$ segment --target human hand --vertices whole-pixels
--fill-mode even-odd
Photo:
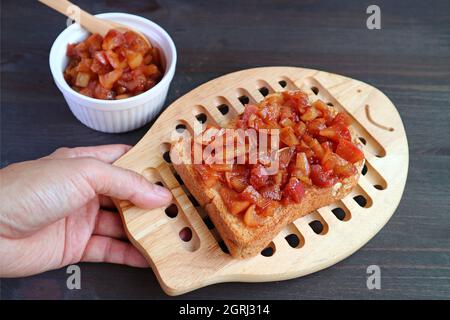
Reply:
[[[126,236],[119,213],[111,211],[114,207],[110,197],[130,201],[137,206],[148,209],[163,206],[171,200],[172,196],[167,189],[150,183],[140,175],[134,172],[116,167],[110,164],[131,148],[124,145],[106,145],[96,147],[62,148],[41,159],[13,164],[0,170],[1,191],[0,196],[0,277],[15,277],[32,275],[82,261],[116,263],[139,267],[148,267],[147,262],[137,250],[129,242],[125,242]]]

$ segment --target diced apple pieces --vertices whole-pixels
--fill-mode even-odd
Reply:
[[[341,125],[345,127],[348,127],[351,123],[351,119],[346,113],[340,112],[334,117],[334,118],[332,122],[333,125]]]
[[[92,72],[91,71],[90,68],[92,64],[93,60],[89,58],[82,58],[79,64],[75,68],[77,72],[88,73]]]
[[[333,170],[333,171],[337,176],[342,177],[348,177],[356,173],[356,168],[350,163],[336,154],[331,152],[328,152],[324,157],[321,162],[322,163],[322,167],[326,170]]]
[[[312,165],[310,178],[314,184],[320,187],[330,187],[334,185],[337,181],[337,178],[332,174],[334,173],[330,170],[325,170],[322,166],[318,165]]]
[[[339,143],[336,150],[336,154],[337,154],[346,160],[352,163],[355,163],[364,159],[364,155],[362,151],[354,144],[352,142],[345,139],[340,139]]]
[[[105,65],[108,64],[108,60],[105,52],[103,51],[98,51],[94,53],[94,59],[98,61],[101,65]]]
[[[247,200],[239,199],[237,193],[231,190],[227,190],[223,188],[218,191],[219,192],[223,201],[225,205],[228,209],[233,215],[237,215],[245,210],[249,207],[251,203]]]
[[[291,177],[283,190],[283,194],[286,198],[291,200],[295,202],[296,203],[300,203],[302,198],[303,198],[305,191],[305,190],[302,184],[297,178],[293,177]]]
[[[88,48],[91,53],[101,50],[102,48],[103,37],[98,34],[92,34],[91,37],[90,35],[86,41]]]
[[[150,48],[148,44],[136,33],[131,31],[127,31],[124,35],[125,40],[130,48],[131,50],[140,52],[144,54],[148,52]]]
[[[314,107],[309,107],[304,114],[300,117],[302,121],[311,121],[318,117],[322,115],[322,114],[319,110]]]
[[[75,85],[79,87],[87,87],[89,83],[90,79],[90,73],[78,72],[76,79]]]
[[[84,95],[100,99],[123,99],[141,93],[155,86],[162,76],[159,53],[155,48],[151,48],[143,38],[134,32],[128,31],[124,34],[117,30],[111,29],[104,38],[98,34],[92,34],[84,41],[74,44],[68,44],[66,53],[69,58],[69,62],[64,72],[64,78],[74,89]],[[83,91],[91,81],[93,86]],[[97,88],[98,83],[102,88]]]
[[[293,146],[300,143],[299,142],[299,141],[295,134],[294,129],[293,131],[292,127],[286,127],[280,130],[280,140],[285,144],[289,146]]]
[[[241,201],[235,200],[231,202],[230,212],[234,215],[236,215],[240,213],[250,206],[250,202],[246,201]]]
[[[230,178],[230,184],[233,189],[238,192],[242,192],[246,187],[248,182],[245,180],[247,179],[237,176]]]
[[[115,94],[113,91],[106,89],[99,83],[96,84],[94,91],[93,96],[98,99],[107,100],[111,100],[115,98]]]
[[[277,150],[278,154],[279,168],[281,169],[285,169],[289,164],[295,152],[295,148],[293,147],[287,147]]]
[[[253,128],[257,130],[269,128],[278,128],[281,148],[270,152],[257,150],[257,163],[236,164],[232,165],[216,164],[202,166],[200,176],[203,181],[211,179],[209,186],[219,187],[221,197],[231,214],[242,216],[246,227],[257,227],[264,223],[266,218],[273,215],[278,207],[302,202],[308,187],[330,188],[343,178],[354,176],[357,172],[354,163],[365,158],[362,152],[352,141],[349,129],[350,117],[343,113],[338,113],[335,117],[332,109],[319,99],[310,106],[305,95],[284,92],[277,95],[273,103],[270,97],[257,105],[250,104],[246,106],[243,114],[236,119],[235,127],[244,129]],[[206,143],[201,141],[195,142],[203,148],[216,142],[220,148],[224,143],[215,139],[218,129],[210,126],[205,129]],[[132,74],[126,81],[135,81],[137,77],[159,70],[148,64],[127,72]],[[235,158],[234,152],[230,152],[230,160]],[[272,164],[276,164],[274,172]],[[146,73],[146,68],[151,70]]]
[[[116,30],[112,29],[105,36],[102,45],[103,50],[112,50],[121,45],[125,42],[125,40],[124,35],[120,32]]]
[[[313,107],[320,111],[325,119],[327,119],[331,117],[331,113],[329,107],[321,100],[319,99],[312,103],[312,105]]]
[[[303,152],[299,152],[301,153],[297,153],[295,167],[301,174],[301,175],[297,177],[300,178],[304,176],[308,177],[310,173],[310,165],[307,158],[306,154]]]
[[[295,123],[292,119],[288,118],[283,118],[285,119],[280,120],[280,122],[279,122],[282,127],[292,127],[296,124]]]
[[[259,207],[259,208],[263,208],[267,206],[268,202],[268,200],[263,197],[262,196],[252,185],[248,185],[245,190],[240,194],[242,199],[249,201]]]
[[[297,137],[301,137],[305,134],[307,127],[306,129],[306,124],[303,122],[297,122],[293,127],[294,131],[297,136]]]
[[[99,81],[102,86],[106,89],[110,90],[118,79],[121,77],[123,72],[122,69],[114,69],[114,70],[108,73],[103,75],[99,75]]]
[[[248,207],[244,215],[244,223],[249,227],[257,227],[263,224],[264,220],[264,219],[257,214],[255,205],[252,205]]]
[[[123,69],[127,67],[127,61],[128,60],[124,59],[121,60],[118,54],[111,50],[107,50],[109,51],[106,51],[106,56],[108,60],[108,61],[114,69],[119,69],[117,68]]]
[[[314,153],[317,157],[317,158],[322,159],[325,154],[325,151],[321,145],[318,141],[317,139],[312,139],[310,143],[309,144],[310,148],[312,149]]]
[[[143,66],[143,73],[147,76],[151,76],[155,74],[159,73],[158,67],[154,64],[151,64]]]
[[[139,52],[135,52],[130,50],[127,54],[127,61],[130,68],[134,70],[142,64],[143,58],[142,54]]]

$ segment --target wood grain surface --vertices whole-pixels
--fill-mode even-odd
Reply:
[[[273,65],[290,65],[325,70],[355,78],[371,84],[385,92],[398,108],[407,133],[410,153],[410,166],[405,192],[397,212],[381,232],[357,253],[329,269],[299,279],[270,283],[226,283],[203,288],[178,298],[210,298],[221,299],[238,298],[259,299],[364,298],[369,299],[450,298],[450,102],[450,3],[446,1],[377,1],[382,13],[382,30],[367,30],[366,23],[368,1],[256,1],[100,1],[75,1],[91,13],[119,11],[141,15],[162,25],[173,36],[179,55],[179,62],[166,105],[205,81],[230,72],[253,67]],[[34,1],[1,1],[1,166],[46,155],[58,147],[122,143],[135,144],[151,126],[125,134],[116,135],[99,133],[86,128],[74,118],[52,80],[48,64],[48,55],[52,42],[65,26],[65,18]],[[167,299],[151,271],[106,264],[82,264],[82,290],[70,290],[66,288],[65,268],[22,279],[1,279],[1,299],[44,298],[52,299],[97,298],[119,298]],[[368,290],[366,286],[366,268],[373,263],[381,267],[381,290]]]

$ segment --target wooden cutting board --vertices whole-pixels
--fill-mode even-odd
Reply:
[[[117,161],[116,165],[136,171],[155,183],[161,183],[172,191],[174,198],[172,204],[166,208],[146,210],[135,207],[126,201],[117,201],[129,239],[140,250],[150,263],[164,291],[170,295],[177,295],[218,282],[236,281],[255,282],[280,280],[298,277],[324,269],[346,258],[365,244],[386,224],[398,205],[405,185],[408,168],[408,145],[402,121],[393,103],[379,90],[363,82],[335,74],[309,69],[289,67],[263,67],[235,72],[205,83],[172,103],[161,115],[148,132],[130,151]],[[354,121],[353,126],[364,146],[366,165],[356,188],[344,199],[314,212],[291,223],[256,257],[244,260],[236,260],[229,255],[214,227],[202,208],[197,205],[170,163],[169,151],[171,140],[185,130],[192,130],[195,123],[208,123],[220,126],[244,111],[244,104],[257,102],[270,92],[300,89],[352,115]]]

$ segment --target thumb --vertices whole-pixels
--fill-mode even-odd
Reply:
[[[97,194],[105,195],[122,200],[128,200],[140,208],[150,209],[163,206],[169,203],[172,198],[171,192],[167,189],[158,185],[150,183],[141,175],[133,171],[121,168],[93,159],[84,159],[80,161],[85,161],[90,163],[81,164],[83,175],[86,180]]]

